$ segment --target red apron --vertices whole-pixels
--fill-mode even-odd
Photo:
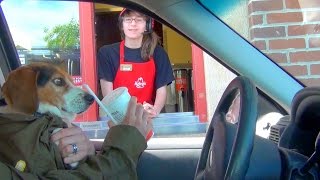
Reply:
[[[124,41],[121,41],[120,46],[120,64],[113,83],[113,88],[115,89],[119,87],[123,86],[127,87],[131,96],[136,96],[139,103],[143,103],[144,101],[149,103],[153,105],[155,98],[155,90],[154,86],[155,82],[155,64],[152,56],[148,61],[142,63],[124,62]]]

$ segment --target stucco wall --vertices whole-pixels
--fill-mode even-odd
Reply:
[[[212,57],[205,53],[204,54],[205,74],[206,86],[207,108],[208,109],[207,116],[209,121],[210,121],[221,97],[224,91],[227,86],[236,76],[231,72],[212,58]],[[241,34],[244,38],[248,38],[249,36],[248,21],[248,17],[247,2],[243,1],[238,4],[238,7],[234,7],[232,11],[230,11],[226,14],[221,15],[221,19],[228,24],[235,30]]]

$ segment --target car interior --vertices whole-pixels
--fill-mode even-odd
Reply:
[[[197,137],[184,137],[156,138],[148,143],[148,147],[141,156],[137,168],[138,177],[142,180],[186,179],[320,179],[320,170],[319,166],[320,160],[320,87],[306,87],[285,71],[220,19],[199,1],[183,0],[135,0],[130,1],[118,0],[95,0],[94,3],[103,3],[128,8],[142,12],[171,28],[196,45],[236,75],[234,79],[226,87],[210,120],[206,125],[205,136]],[[0,80],[2,85],[10,71],[20,66],[18,55],[2,9],[0,7]],[[270,133],[267,139],[256,135],[256,124],[266,115],[271,112],[275,112],[281,115],[276,124],[270,127]],[[240,93],[240,107],[238,123],[234,124],[226,121],[226,115],[231,104],[237,93]],[[283,93],[290,86],[290,91]],[[103,142],[102,138],[94,141]],[[272,68],[272,73],[267,72]],[[88,0],[82,2],[93,2]]]

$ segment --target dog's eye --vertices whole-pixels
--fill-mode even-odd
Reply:
[[[53,83],[58,86],[63,86],[67,83],[63,80],[65,79],[59,78],[55,78],[57,79],[53,79]]]

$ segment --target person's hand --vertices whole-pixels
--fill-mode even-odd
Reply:
[[[143,105],[139,103],[137,103],[137,98],[133,96],[132,96],[129,102],[127,112],[125,117],[121,124],[133,126],[137,128],[142,135],[146,138],[148,133],[151,132],[152,132],[152,122],[148,120],[149,118],[149,114],[146,110],[145,112]],[[115,124],[111,121],[108,122],[109,127],[115,126],[113,125]]]
[[[70,128],[66,128],[62,129],[51,136],[51,141],[56,142],[58,142],[58,147],[60,151],[61,155],[64,159],[64,163],[69,164],[74,163],[72,162],[77,162],[85,158],[89,155],[91,155],[95,154],[95,150],[94,145],[88,138],[82,130],[81,128],[77,127],[68,127]],[[72,144],[75,144],[78,148],[77,154],[73,154],[73,151]]]
[[[144,109],[149,113],[149,118],[153,118],[157,116],[158,116],[159,113],[154,106],[146,102],[144,102],[143,105]]]

